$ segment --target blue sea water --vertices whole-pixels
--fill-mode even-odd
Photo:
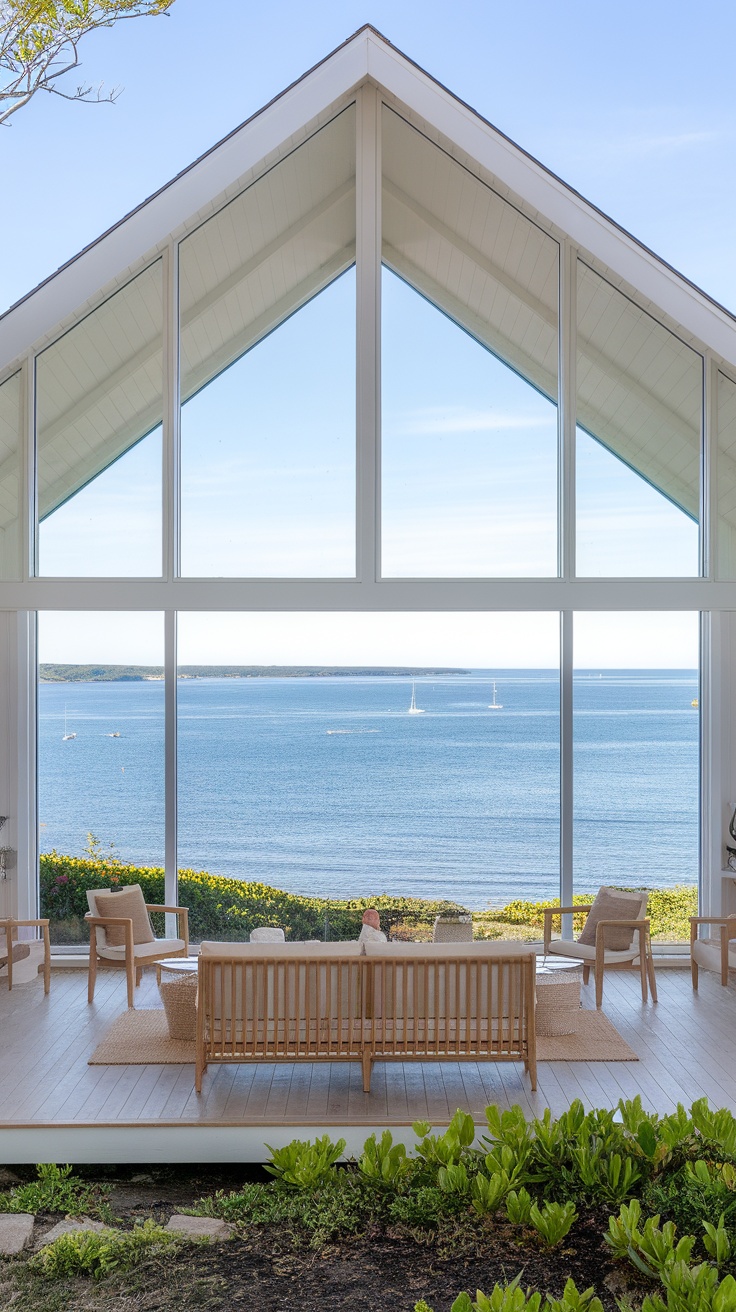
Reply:
[[[352,677],[178,680],[179,866],[264,882],[307,895],[348,896],[388,892],[455,899],[472,909],[513,899],[555,896],[559,888],[559,682],[556,672],[515,670],[417,678],[416,700],[424,715],[408,715],[412,681],[398,677]],[[575,678],[575,888],[585,892],[604,883],[663,886],[698,880],[698,713],[690,704],[699,694],[696,671],[580,671]],[[39,814],[41,850],[82,855],[89,830],[127,862],[161,866],[164,852],[164,690],[162,681],[39,685]],[[503,709],[489,711],[494,678]],[[65,712],[74,739],[63,741]]]

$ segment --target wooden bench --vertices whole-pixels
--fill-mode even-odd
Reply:
[[[208,1064],[226,1062],[360,1061],[365,1092],[369,1091],[374,1060],[522,1061],[536,1089],[535,1008],[535,956],[524,944],[480,943],[466,944],[375,944],[348,943],[275,945],[203,943],[199,956],[195,1086],[199,1093]]]

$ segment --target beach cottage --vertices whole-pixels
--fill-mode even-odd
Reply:
[[[163,665],[165,906],[177,907],[177,616],[257,612],[554,614],[559,625],[560,899],[573,899],[574,616],[689,613],[700,616],[700,816],[700,911],[705,916],[736,910],[736,875],[726,867],[727,828],[735,792],[736,663],[736,319],[367,26],[0,317],[0,809],[3,813],[0,918],[40,916],[37,792],[37,616],[85,612],[139,626],[160,617]],[[264,1139],[275,1145],[320,1125],[361,1144],[370,1127],[408,1127],[418,1115],[442,1122],[461,1104],[476,1112],[492,1100],[559,1109],[577,1094],[597,1105],[637,1092],[656,1108],[702,1095],[734,1108],[732,990],[709,974],[693,994],[684,947],[660,949],[659,1004],[644,1013],[636,975],[606,979],[604,1004],[635,1061],[539,1060],[537,1091],[524,1080],[523,1062],[380,1063],[368,1094],[351,1062],[217,1064],[195,1092],[192,1061],[87,1065],[94,1049],[126,1006],[124,973],[100,968],[91,1005],[80,945],[52,946],[50,986],[0,987],[0,1160],[261,1160]],[[484,521],[464,512],[462,479],[438,508],[434,533],[420,531],[401,497],[393,446],[390,383],[426,349],[420,333],[404,340],[391,316],[402,297],[420,298],[500,364],[537,417],[519,441],[524,478],[508,482]],[[298,386],[303,360],[280,334],[312,312],[327,435],[335,413],[355,424],[347,460],[328,447],[299,455],[275,432],[269,438],[274,468],[267,512],[256,536],[247,531],[248,478],[218,455],[219,390],[232,385],[231,368],[269,339],[280,356],[284,393]],[[139,519],[84,523],[66,555],[53,529],[101,478],[114,482],[132,459],[140,460]],[[668,515],[668,556],[637,511],[627,519],[628,489],[639,489]],[[438,484],[463,419],[429,415],[424,433],[446,440],[433,468]],[[614,517],[585,482],[591,460],[623,490]],[[321,470],[318,501],[299,503],[304,465]],[[205,484],[222,524],[202,520],[198,498]],[[146,973],[138,1007],[159,1005],[152,972]]]

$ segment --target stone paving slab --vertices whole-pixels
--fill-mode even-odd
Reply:
[[[205,1238],[215,1241],[225,1240],[231,1237],[233,1232],[231,1226],[219,1219],[178,1214],[173,1214],[165,1228],[169,1231],[178,1233],[190,1238]]]
[[[11,1213],[0,1214],[0,1256],[14,1256],[21,1252],[28,1244],[32,1235],[35,1219],[34,1215],[21,1213],[12,1214]]]
[[[75,1219],[68,1218],[58,1222],[41,1237],[37,1237],[34,1244],[34,1248],[40,1248],[53,1242],[63,1235],[79,1231],[92,1232],[98,1232],[109,1228],[102,1223],[86,1217]]]

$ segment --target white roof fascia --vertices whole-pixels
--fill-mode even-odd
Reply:
[[[131,266],[151,253],[188,219],[280,147],[330,106],[367,79],[367,41],[361,32],[256,115],[101,237],[0,318],[0,372]]]
[[[525,202],[568,235],[572,242],[591,254],[700,341],[730,363],[736,365],[736,322],[730,315],[565,184],[400,53],[368,31],[368,69],[370,77],[421,118],[485,168]]]

